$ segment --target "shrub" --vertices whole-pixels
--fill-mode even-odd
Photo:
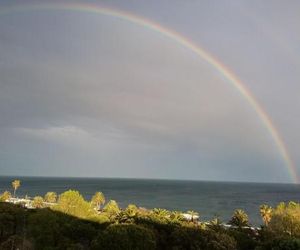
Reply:
[[[268,230],[273,233],[278,237],[284,236],[295,237],[300,237],[300,203],[291,202],[287,204],[283,203],[280,203],[273,211],[272,218],[268,225],[267,230]]]
[[[138,250],[142,249],[145,250],[149,250],[156,249],[156,243],[154,234],[151,230],[139,225],[128,224],[116,225],[116,224],[108,227],[104,232],[99,234],[97,238],[94,241],[92,245],[92,249],[99,250],[103,249],[118,250]]]

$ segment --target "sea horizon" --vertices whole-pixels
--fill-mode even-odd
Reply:
[[[20,176],[0,176],[0,192],[7,190],[12,191],[11,182],[15,179],[21,179],[21,185],[17,192],[20,197],[27,195],[31,197],[38,196],[44,196],[47,192],[52,191],[60,194],[70,189],[79,191],[86,200],[90,200],[96,191],[100,191],[104,193],[107,201],[112,200],[116,200],[121,208],[125,208],[130,204],[135,204],[139,207],[144,207],[148,209],[159,208],[163,208],[168,210],[185,212],[189,210],[193,210],[200,213],[200,220],[207,221],[219,216],[224,223],[228,222],[233,213],[236,209],[244,209],[249,216],[250,224],[257,226],[262,224],[261,218],[259,212],[260,205],[267,204],[274,207],[281,202],[300,201],[300,185],[289,183],[267,183],[215,181],[187,180],[140,179],[134,178],[82,177],[72,177]]]
[[[202,182],[210,182],[215,183],[213,182],[222,183],[237,183],[244,184],[242,183],[248,184],[246,183],[253,184],[271,184],[296,185],[300,185],[300,183],[286,182],[263,181],[250,181],[244,180],[246,181],[240,180],[217,180],[195,179],[188,179],[166,178],[155,178],[149,177],[151,178],[143,177],[104,177],[98,176],[100,177],[86,176],[71,176],[63,175],[65,176],[45,175],[0,175],[0,179],[1,177],[22,178],[22,177],[29,178],[59,178],[63,179],[67,178],[76,179],[115,179],[136,180],[148,180],[175,181]]]

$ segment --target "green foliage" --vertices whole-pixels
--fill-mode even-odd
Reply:
[[[43,197],[39,196],[35,196],[37,197],[34,197],[32,204],[33,207],[36,208],[42,208],[43,206],[43,201],[44,203]]]
[[[48,249],[89,249],[92,240],[94,239],[101,228],[97,223],[93,223],[86,220],[81,220],[75,217],[69,216],[65,214],[47,208],[43,209],[34,210],[27,221],[28,225],[28,237],[32,239],[35,249],[47,250]]]
[[[15,180],[12,182],[12,186],[14,190],[14,196],[15,198],[16,191],[20,186],[21,185],[21,181],[19,180]]]
[[[170,211],[166,210],[167,209],[154,208],[154,209],[150,211],[147,215],[147,218],[153,222],[156,223],[169,223],[170,221]]]
[[[266,205],[260,206],[260,212],[265,225],[259,231],[249,228],[248,216],[244,211],[239,209],[235,211],[230,221],[232,228],[224,227],[218,217],[207,224],[203,222],[189,222],[185,220],[181,212],[156,208],[152,210],[143,209],[131,204],[122,211],[114,200],[109,201],[100,213],[93,206],[97,208],[105,201],[100,192],[96,193],[90,202],[85,201],[78,191],[70,190],[60,195],[57,203],[49,208],[43,208],[43,198],[39,196],[35,197],[32,202],[33,206],[40,209],[27,209],[21,206],[8,203],[0,202],[0,249],[18,249],[27,250],[36,249],[47,250],[120,249],[138,249],[203,250],[255,250],[293,250],[300,249],[300,204],[293,202],[287,204],[281,203],[274,209]],[[45,196],[46,201],[52,203],[56,197],[56,193],[48,192]],[[4,201],[11,194],[5,191],[0,197]],[[197,213],[191,210],[189,214],[194,217]]]
[[[260,214],[265,225],[265,226],[269,226],[268,225],[271,220],[272,214],[272,207],[269,206],[265,204],[264,204],[260,206]]]
[[[0,196],[0,202],[4,202],[10,198],[11,198],[11,193],[8,191],[4,191]]]
[[[57,199],[57,194],[54,192],[48,192],[46,193],[44,198],[45,202],[52,203],[56,203]]]
[[[115,200],[111,200],[104,206],[103,211],[104,212],[110,217],[114,217],[118,215],[120,213],[120,209],[116,201]]]
[[[93,249],[97,249],[124,250],[138,250],[142,249],[145,250],[149,250],[156,249],[155,235],[151,230],[146,228],[142,226],[130,224],[123,224],[121,225],[112,225],[107,228],[104,232],[100,233],[93,243]]]
[[[192,210],[188,211],[187,210],[187,215],[188,213],[191,217],[191,221],[193,222],[198,215],[199,217],[199,213]]]
[[[268,239],[265,243],[264,241],[261,246],[258,247],[254,250],[299,250],[300,248],[300,239],[298,238],[270,238],[272,239]]]
[[[28,221],[29,225],[29,226],[28,230],[30,235],[33,237],[34,241],[34,245],[36,249],[44,249],[46,246],[50,248],[58,245],[61,238],[59,217],[48,209],[40,209],[42,210],[37,210],[32,214],[30,216]]]
[[[184,217],[182,213],[183,212],[176,211],[172,211],[174,212],[171,212],[169,217],[171,222],[173,223],[177,223],[179,224],[184,221]]]
[[[125,210],[125,212],[129,217],[133,217],[137,215],[138,214],[138,210],[137,206],[133,204],[129,204]]]
[[[287,203],[289,204],[281,203],[274,209],[272,214],[272,218],[268,226],[268,230],[278,236],[300,237],[300,204],[298,203],[292,202]]]
[[[228,234],[236,240],[237,244],[237,249],[243,250],[254,249],[258,244],[258,242],[256,238],[256,232],[248,228],[239,228],[235,229],[230,229],[225,232]]]
[[[129,204],[125,210],[124,211],[120,211],[117,216],[117,220],[122,223],[133,223],[138,214],[138,208],[133,204]]]
[[[92,197],[91,202],[92,206],[98,210],[100,209],[101,205],[103,205],[105,202],[105,197],[103,193],[101,192],[96,192],[94,196]]]
[[[100,213],[102,214],[93,215],[88,217],[88,220],[101,224],[108,224],[110,223],[110,219],[108,215],[105,213]]]
[[[244,227],[249,226],[249,223],[248,216],[245,211],[241,210],[242,209],[239,209],[235,210],[233,215],[229,223],[230,224],[234,226],[240,227]]]
[[[52,208],[67,214],[75,216],[81,218],[87,218],[93,214],[92,210],[89,203],[85,201],[81,194],[77,191],[71,190],[65,192],[59,196],[58,203],[57,205]]]
[[[172,245],[172,249],[181,250],[233,250],[237,249],[236,245],[236,241],[231,237],[229,235],[208,230],[201,230],[194,227],[178,227],[172,232],[171,237],[170,244]]]
[[[12,236],[11,236],[5,241],[1,243],[0,244],[0,249],[3,250],[13,250],[17,249],[24,250],[32,250],[34,249],[32,244],[28,239],[24,239],[24,238],[18,235],[14,235]]]
[[[18,233],[19,233],[23,232],[24,220],[26,216],[25,212],[21,207],[7,203],[0,203],[0,242],[6,240],[10,237]]]
[[[157,217],[165,218],[169,216],[170,214],[170,212],[168,210],[159,208],[155,208],[152,210],[152,214],[159,216]]]

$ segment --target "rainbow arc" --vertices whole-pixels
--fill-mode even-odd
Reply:
[[[284,143],[278,131],[274,125],[271,119],[264,110],[246,86],[234,73],[218,60],[198,45],[180,34],[157,23],[125,11],[95,5],[88,3],[52,3],[50,4],[32,4],[21,5],[21,4],[0,10],[0,14],[8,14],[12,12],[18,12],[38,10],[55,10],[76,11],[104,15],[121,19],[122,20],[127,21],[159,33],[188,49],[204,60],[213,67],[238,91],[254,110],[264,126],[268,131],[279,151],[285,163],[287,169],[291,178],[294,183],[299,183],[299,180],[296,167],[292,160]]]

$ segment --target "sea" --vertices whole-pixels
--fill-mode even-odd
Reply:
[[[21,185],[17,192],[17,196],[21,197],[27,195],[31,197],[38,195],[42,196],[49,191],[53,191],[59,194],[70,189],[77,190],[89,201],[95,192],[99,191],[103,192],[107,200],[116,200],[121,208],[125,208],[129,204],[135,204],[140,207],[150,208],[164,208],[170,210],[185,211],[192,210],[197,211],[200,215],[200,219],[204,221],[210,220],[218,216],[225,224],[230,219],[235,209],[241,209],[245,210],[249,217],[250,223],[254,226],[260,226],[262,223],[259,213],[259,206],[262,204],[267,204],[274,207],[280,202],[284,202],[293,201],[300,202],[300,185],[292,184],[254,183],[224,182],[202,181],[171,180],[133,179],[109,178],[87,178],[45,177],[16,177],[0,176],[0,192],[7,190],[12,191],[11,182],[15,179],[21,180]]]

